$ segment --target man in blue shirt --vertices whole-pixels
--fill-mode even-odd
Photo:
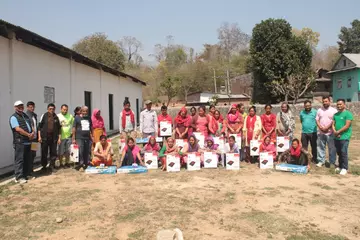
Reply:
[[[30,118],[24,113],[24,104],[20,101],[16,101],[14,104],[15,112],[9,119],[10,126],[13,133],[13,143],[15,151],[14,168],[15,166],[15,182],[22,184],[27,182],[27,177],[31,175],[30,163],[31,159],[31,140],[35,138],[34,130],[32,126]]]
[[[314,109],[312,107],[311,101],[307,100],[304,103],[304,107],[305,109],[300,112],[300,119],[302,126],[301,140],[302,146],[304,149],[308,150],[308,147],[309,141],[311,145],[313,162],[317,164],[317,126],[316,119],[317,111]]]

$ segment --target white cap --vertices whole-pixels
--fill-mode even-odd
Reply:
[[[25,104],[21,101],[19,100],[15,102],[14,105],[15,107],[20,105],[24,105]]]

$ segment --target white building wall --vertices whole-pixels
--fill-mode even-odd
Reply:
[[[92,109],[98,108],[101,110],[107,129],[109,129],[109,109],[108,94],[113,94],[114,124],[114,130],[119,129],[119,113],[122,109],[122,104],[125,96],[129,96],[134,112],[136,105],[136,98],[138,98],[141,108],[142,98],[142,85],[134,82],[76,62],[59,56],[41,49],[18,41],[0,37],[0,69],[1,75],[0,102],[0,137],[0,169],[13,164],[12,134],[9,125],[9,117],[13,112],[13,102],[17,100],[21,100],[26,104],[27,101],[34,101],[36,105],[36,112],[39,116],[46,111],[47,103],[44,102],[44,87],[46,86],[55,88],[55,104],[59,113],[61,104],[68,104],[70,113],[73,113],[73,109],[77,106],[81,106],[85,104],[84,92],[88,91],[92,93]],[[10,41],[12,41],[13,50],[11,52]],[[14,90],[10,93],[11,85]],[[13,69],[12,74],[12,78],[10,69]]]
[[[207,102],[212,98],[213,94],[209,93],[201,93],[200,96],[200,102],[204,103],[202,102]]]

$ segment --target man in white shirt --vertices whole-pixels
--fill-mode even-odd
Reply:
[[[158,129],[158,122],[157,113],[153,110],[151,109],[152,105],[152,103],[150,100],[146,100],[148,101],[145,101],[146,109],[141,112],[140,117],[140,130],[143,136],[143,138],[148,138],[146,137],[152,136],[157,137]]]
[[[130,136],[131,137],[134,139],[136,138],[136,118],[134,113],[131,109],[130,107],[130,103],[128,99],[125,99],[124,104],[123,103],[124,109],[120,112],[119,121],[119,129],[120,135],[122,139],[125,139]]]

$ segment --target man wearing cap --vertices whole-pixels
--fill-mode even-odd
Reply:
[[[15,169],[15,182],[22,184],[27,182],[27,178],[30,174],[30,169],[29,165],[31,160],[31,142],[34,138],[34,130],[32,126],[30,118],[24,113],[24,105],[22,101],[16,101],[14,104],[15,112],[9,119],[10,126],[13,133],[13,144],[15,151],[14,165]]]
[[[158,120],[157,115],[155,111],[151,109],[152,105],[152,103],[150,100],[146,100],[148,101],[145,101],[146,109],[141,112],[140,117],[140,130],[144,138],[146,138],[150,136],[152,136],[156,137],[158,132]]]

